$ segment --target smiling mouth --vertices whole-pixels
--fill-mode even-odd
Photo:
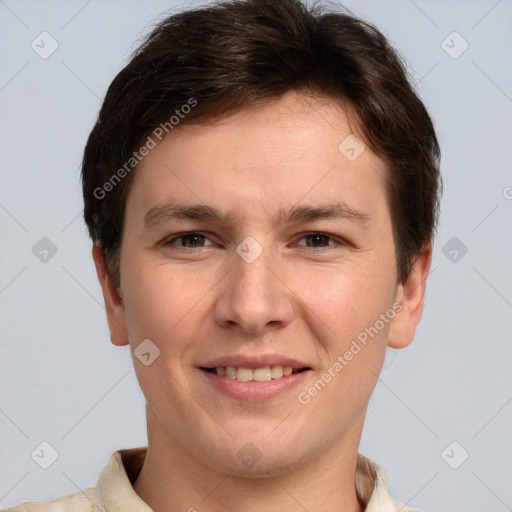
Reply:
[[[200,367],[201,370],[223,377],[233,380],[244,381],[255,381],[260,382],[269,381],[310,370],[310,367],[297,368],[293,368],[290,366],[271,366],[256,368],[238,367],[228,365],[230,366],[221,366],[213,368]]]

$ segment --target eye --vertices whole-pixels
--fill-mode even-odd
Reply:
[[[337,238],[325,233],[319,232],[312,232],[304,234],[300,240],[307,240],[305,246],[315,249],[322,249],[326,247],[331,247],[337,244],[345,244],[341,239]],[[329,241],[334,241],[334,243],[330,244]],[[303,245],[305,244],[297,244],[299,245]]]
[[[164,246],[180,249],[199,249],[213,245],[210,239],[204,234],[200,232],[185,232],[169,236],[163,242]],[[297,245],[320,250],[339,245],[346,245],[343,240],[328,234],[320,232],[311,232],[302,235],[299,241],[306,240],[305,244],[301,243],[297,243]]]
[[[189,248],[187,249],[201,248],[213,244],[205,244],[205,242],[210,240],[203,234],[198,232],[187,232],[174,235],[164,240],[163,244],[166,246],[176,246],[179,248]]]

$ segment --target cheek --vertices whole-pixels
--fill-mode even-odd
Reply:
[[[316,326],[317,331],[317,339],[324,341],[325,349],[329,352],[342,350],[365,329],[373,325],[390,306],[390,298],[392,294],[392,286],[388,279],[384,280],[376,265],[372,263],[365,265],[347,263],[343,268],[322,270],[316,269],[308,279],[305,273],[296,287],[296,294],[303,307],[303,313],[311,320],[310,325]]]
[[[150,339],[165,357],[166,365],[187,367],[197,350],[199,340],[209,339],[213,326],[209,320],[212,316],[212,302],[218,283],[225,271],[220,272],[213,267],[209,269],[202,266],[190,264],[176,265],[154,261],[154,258],[134,255],[122,262],[128,270],[124,287],[126,320],[130,343],[134,349],[143,339]]]
[[[127,258],[125,262],[130,271],[125,274],[127,278],[123,285],[123,291],[125,298],[126,319],[131,341],[135,342],[139,339],[150,338],[158,345],[163,344],[164,340],[170,336],[184,324],[188,315],[194,310],[208,281],[203,272],[189,272],[185,273],[178,268],[170,269],[169,265],[155,264],[150,262],[138,261],[134,258]]]
[[[310,387],[301,390],[302,394],[297,398],[301,404],[311,404],[322,412],[323,421],[330,421],[341,426],[345,420],[340,416],[340,411],[359,410],[369,399],[373,390],[385,356],[390,317],[387,323],[381,320],[381,314],[385,314],[391,308],[389,283],[378,280],[377,275],[371,272],[360,274],[340,272],[323,278],[316,272],[316,283],[323,286],[313,290],[305,287],[301,290],[305,314],[309,316],[309,328],[313,330],[313,335],[318,342],[317,349],[321,363],[317,377]]]

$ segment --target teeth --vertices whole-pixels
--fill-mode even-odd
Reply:
[[[226,368],[226,372],[225,372],[227,377],[233,380],[236,380],[237,378],[237,371],[235,367],[233,366],[227,366]]]
[[[259,368],[252,370],[252,376],[254,381],[269,381],[272,379],[271,375],[271,371],[269,367],[265,367],[263,368]]]
[[[271,377],[274,378],[279,378],[283,376],[283,367],[281,366],[273,366],[271,370]]]
[[[253,373],[252,369],[241,367],[239,367],[237,373],[237,380],[240,381],[248,381],[253,380]]]
[[[297,372],[297,370],[293,370],[291,366],[280,366],[264,367],[252,369],[244,367],[227,366],[225,367],[216,367],[216,373],[220,376],[225,376],[233,380],[244,381],[257,381],[259,382],[268,381],[290,375]]]

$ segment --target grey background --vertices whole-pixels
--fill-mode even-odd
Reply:
[[[1,344],[0,349],[0,507],[5,508],[25,501],[48,500],[93,486],[113,450],[146,444],[144,401],[135,378],[128,347],[111,346],[81,211],[79,167],[82,149],[108,86],[142,36],[165,9],[180,10],[193,2],[151,1],[46,1],[0,0],[0,217],[2,238],[0,285]],[[512,421],[511,336],[512,288],[511,257],[512,178],[510,159],[512,104],[512,4],[511,0],[451,1],[404,0],[386,1],[345,1],[354,13],[377,24],[407,59],[411,74],[436,123],[443,152],[444,192],[442,214],[423,319],[413,345],[402,351],[391,350],[369,408],[360,451],[383,466],[389,475],[391,494],[424,511],[512,511]],[[58,459],[45,471],[30,456],[44,440],[58,452]],[[46,30],[60,45],[48,59],[41,58],[30,46]],[[42,262],[33,248],[45,236],[58,248]],[[451,33],[456,30],[470,46],[456,59],[465,42]]]

